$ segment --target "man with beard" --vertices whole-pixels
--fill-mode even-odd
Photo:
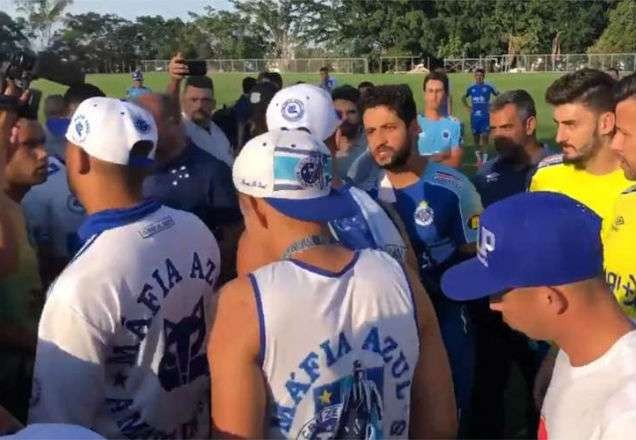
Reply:
[[[604,260],[607,283],[618,300],[622,308],[631,319],[636,319],[636,249],[633,245],[636,229],[636,184],[623,192],[619,197],[611,225],[608,229],[604,249]],[[635,184],[636,178],[636,73],[626,77],[616,85],[614,94],[616,102],[616,133],[610,147],[621,156],[621,163],[625,176]]]
[[[234,160],[233,150],[228,139],[219,126],[213,122],[212,117],[216,104],[214,93],[214,87],[212,79],[206,76],[188,76],[189,70],[185,60],[179,52],[170,62],[169,69],[170,81],[167,87],[167,92],[176,102],[180,101],[183,114],[183,122],[187,135],[196,146],[206,151],[231,167]],[[184,91],[180,98],[180,84],[186,78]]]
[[[562,193],[581,202],[596,212],[603,220],[603,237],[608,228],[614,205],[620,193],[632,184],[624,176],[620,166],[620,157],[609,147],[615,131],[614,101],[612,91],[615,81],[605,72],[586,68],[565,75],[556,80],[546,91],[546,101],[553,106],[553,116],[557,126],[556,142],[562,149],[562,154],[548,157],[541,162],[530,183],[530,191],[549,191]]]
[[[530,397],[538,364],[537,352],[532,350],[527,337],[504,324],[499,314],[490,311],[486,300],[477,300],[470,309],[475,329],[476,360],[475,365],[475,384],[473,392],[473,413],[471,419],[471,438],[503,438],[506,414],[504,396],[513,361],[520,367]],[[529,93],[524,90],[512,90],[499,95],[491,104],[490,126],[498,156],[484,164],[473,179],[485,207],[503,199],[526,190],[529,178],[538,164],[549,152],[548,147],[540,144],[536,137],[537,122],[535,104]],[[530,398],[526,403],[526,426],[533,429],[537,426],[538,415]],[[541,347],[534,342],[533,347]]]
[[[518,89],[505,92],[497,97],[491,105],[490,126],[498,156],[484,164],[474,177],[473,181],[481,197],[484,207],[504,198],[526,190],[529,179],[534,172],[538,163],[550,153],[549,148],[538,141],[536,137],[537,118],[534,100],[527,91]]]
[[[439,282],[442,273],[457,262],[474,255],[479,215],[482,210],[481,201],[473,185],[464,175],[449,167],[431,161],[426,157],[417,154],[417,143],[419,132],[415,102],[408,86],[404,85],[376,86],[364,96],[362,103],[363,121],[370,151],[375,161],[383,170],[377,195],[381,201],[393,204],[405,226],[418,259],[421,279],[430,296],[438,316],[443,340],[448,351],[460,420],[460,435],[465,427],[466,416],[469,411],[473,368],[473,352],[471,324],[466,312],[464,303],[446,300],[441,292]]]
[[[340,176],[346,176],[352,163],[367,149],[366,137],[364,136],[358,104],[360,97],[358,90],[351,86],[346,85],[334,89],[332,93],[332,97],[336,111],[341,121],[340,125],[336,133],[336,153],[334,157],[334,165],[336,173]]]

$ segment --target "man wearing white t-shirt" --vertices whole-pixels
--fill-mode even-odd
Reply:
[[[455,300],[469,300],[490,296],[490,309],[502,313],[504,322],[534,339],[552,341],[560,348],[551,381],[542,407],[538,435],[539,440],[581,439],[608,440],[636,438],[636,333],[634,325],[623,313],[604,281],[602,266],[603,255],[600,234],[601,219],[586,206],[564,195],[548,192],[521,193],[493,204],[482,214],[477,256],[450,269],[443,275],[442,286],[445,294]]]
[[[108,438],[205,438],[208,434],[209,371],[207,366],[205,343],[212,297],[220,266],[219,250],[215,238],[200,220],[192,214],[166,207],[142,195],[143,180],[152,166],[157,138],[157,127],[151,115],[136,105],[109,98],[92,98],[83,102],[74,114],[67,132],[67,162],[70,187],[87,211],[88,216],[78,231],[83,246],[51,287],[40,321],[29,419],[29,423],[68,423],[87,427]]]

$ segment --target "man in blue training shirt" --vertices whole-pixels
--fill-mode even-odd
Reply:
[[[475,83],[467,89],[466,94],[462,97],[462,101],[465,107],[471,111],[471,126],[475,145],[478,149],[475,153],[477,157],[478,165],[487,160],[487,147],[489,140],[490,123],[489,118],[489,108],[490,100],[492,95],[497,96],[499,93],[491,84],[485,83],[485,72],[483,68],[477,68],[474,73]],[[468,105],[467,97],[472,101]]]
[[[424,156],[431,156],[431,160],[456,168],[460,166],[463,154],[461,130],[461,123],[455,118],[447,115],[448,87],[448,77],[442,71],[433,71],[425,77],[423,84],[424,104],[424,114],[417,117],[417,121],[421,130],[418,139],[418,152]]]
[[[126,94],[126,100],[134,102],[141,96],[152,92],[151,89],[143,85],[144,81],[143,74],[140,69],[136,69],[132,74],[133,86],[127,89]]]
[[[420,268],[420,277],[430,296],[437,313],[444,343],[448,351],[460,420],[460,436],[465,428],[466,417],[470,407],[474,356],[471,325],[464,303],[446,300],[440,289],[440,276],[446,269],[475,253],[479,215],[483,208],[475,188],[464,175],[447,166],[432,162],[426,157],[417,154],[416,145],[419,129],[416,119],[416,106],[410,89],[406,85],[377,86],[362,98],[363,119],[370,152],[377,164],[383,169],[379,188],[375,192],[380,200],[393,204],[405,226],[416,254]]]

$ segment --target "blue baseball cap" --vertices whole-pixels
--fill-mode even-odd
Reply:
[[[585,205],[564,195],[550,192],[530,192],[516,195],[493,204],[484,211],[480,218],[480,226],[476,257],[454,266],[444,273],[441,284],[444,295],[455,300],[471,300],[489,296],[514,288],[563,285],[596,277],[603,272],[603,254],[600,236],[601,218]]]
[[[233,167],[233,180],[236,188],[241,193],[266,200],[275,209],[289,217],[304,221],[327,222],[340,218],[353,217],[357,212],[357,206],[347,191],[338,191],[332,187],[332,160],[330,152],[324,142],[305,131],[293,129],[291,130],[273,130],[255,137],[245,144],[235,161]]]

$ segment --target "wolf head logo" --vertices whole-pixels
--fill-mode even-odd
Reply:
[[[164,354],[159,364],[158,377],[162,387],[167,391],[190,383],[202,375],[209,375],[204,346],[206,331],[203,300],[202,297],[195,306],[192,314],[175,323],[164,319],[164,331],[165,345]]]

